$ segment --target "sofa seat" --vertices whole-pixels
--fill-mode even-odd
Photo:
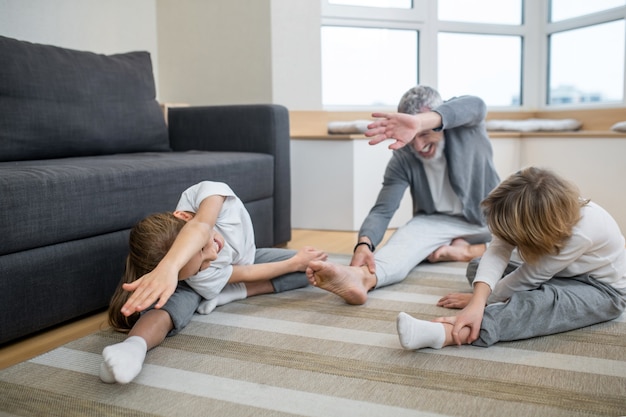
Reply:
[[[149,213],[174,210],[182,191],[190,185],[208,179],[225,182],[235,189],[242,200],[255,205],[272,203],[274,162],[271,155],[258,153],[189,151],[182,152],[140,153],[0,163],[0,195],[11,196],[0,200],[0,255],[61,243],[130,228]],[[248,179],[252,175],[258,180],[253,182]]]

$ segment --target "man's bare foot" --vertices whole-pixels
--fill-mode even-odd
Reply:
[[[376,283],[376,276],[370,273],[366,266],[361,267],[340,265],[322,261],[311,261],[306,271],[307,278],[312,285],[338,295],[345,300],[348,304],[359,305],[364,304],[367,300],[367,292],[374,287]]]
[[[472,245],[463,239],[457,238],[452,241],[450,245],[441,246],[431,254],[428,256],[427,260],[432,263],[452,261],[463,262],[468,262],[473,259],[482,256],[486,249],[486,244],[482,243]]]

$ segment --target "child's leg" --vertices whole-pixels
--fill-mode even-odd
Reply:
[[[100,376],[103,381],[109,383],[128,383],[136,377],[141,370],[147,351],[160,344],[173,328],[173,323],[167,311],[153,309],[141,315],[139,319],[129,333],[129,337],[123,342],[106,347],[103,351],[104,360],[101,365]]]
[[[401,311],[397,318],[397,330],[402,347],[408,350],[413,350],[425,348],[431,348],[438,349],[455,344],[452,335],[452,324],[427,321],[416,319]],[[466,344],[470,332],[469,328],[465,327],[460,332],[461,343]]]
[[[259,281],[246,283],[240,282],[227,284],[215,298],[201,301],[197,309],[198,314],[208,314],[213,311],[216,307],[235,301],[247,298],[247,297],[256,295],[269,293],[273,292],[270,282],[269,281]]]
[[[488,346],[500,341],[513,341],[568,331],[614,319],[621,314],[626,306],[626,297],[611,287],[587,276],[568,278],[553,278],[537,289],[515,293],[507,303],[486,306],[479,337],[473,344],[479,346]]]
[[[203,300],[198,308],[197,312],[201,314],[208,314],[213,311],[216,307],[235,301],[258,295],[277,293],[303,287],[309,284],[304,272],[294,272],[269,280],[248,282],[244,283],[232,283],[225,286],[218,296],[210,300]],[[255,259],[255,264],[268,263],[280,261],[288,259],[295,255],[297,251],[277,248],[261,248],[256,250]]]
[[[278,293],[304,287],[310,284],[304,272],[293,272],[273,279],[269,281],[272,288],[271,292]],[[295,255],[297,251],[287,249],[275,248],[257,248],[255,256],[255,264],[276,262],[289,259]],[[266,291],[269,287],[265,287]]]
[[[141,371],[146,354],[148,350],[159,345],[165,337],[174,335],[188,324],[200,303],[201,297],[182,280],[178,285],[175,292],[161,309],[152,309],[144,312],[129,333],[129,337],[123,342],[107,347],[103,350],[104,361],[101,365],[100,378],[106,383],[127,383],[132,381]]]
[[[257,295],[277,293],[304,287],[308,285],[308,280],[304,272],[294,272],[269,280],[240,283],[232,283],[225,286],[218,296],[210,300],[203,300],[198,308],[197,312],[201,314],[208,314],[213,311],[216,307],[238,300]],[[282,261],[293,257],[297,251],[278,248],[257,248],[255,256],[255,264],[268,263]]]

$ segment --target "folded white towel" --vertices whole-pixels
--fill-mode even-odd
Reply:
[[[582,126],[581,122],[575,119],[526,119],[524,120],[488,120],[486,123],[487,130],[496,131],[520,131],[524,132],[541,131],[571,131],[578,130]]]
[[[370,120],[356,120],[352,121],[332,121],[328,123],[328,134],[342,134],[359,133],[363,133],[367,130],[367,126],[373,122]]]

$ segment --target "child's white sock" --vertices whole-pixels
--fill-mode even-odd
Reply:
[[[123,342],[108,346],[103,351],[104,362],[100,366],[100,377],[103,382],[109,383],[113,383],[117,382],[123,384],[129,383],[140,373],[147,351],[147,346],[146,342],[142,337],[136,336],[130,336]]]
[[[443,324],[439,323],[415,319],[402,311],[397,318],[397,329],[401,345],[404,349],[411,350],[426,348],[432,348],[439,349],[443,347],[445,340],[445,329]]]
[[[216,307],[238,300],[247,298],[247,291],[244,282],[234,283],[226,285],[216,297],[210,300],[203,300],[198,307],[196,311],[200,314],[208,314],[213,311]]]

